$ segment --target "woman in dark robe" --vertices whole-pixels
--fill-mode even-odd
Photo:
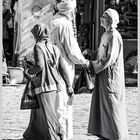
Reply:
[[[55,110],[56,106],[56,98],[57,92],[61,91],[61,87],[59,85],[59,81],[61,77],[64,79],[67,89],[69,96],[73,95],[73,90],[71,85],[69,81],[69,78],[65,69],[66,69],[61,58],[61,54],[57,46],[52,45],[49,35],[49,31],[48,30],[43,23],[42,23],[35,25],[31,31],[36,41],[36,43],[34,47],[34,55],[35,65],[27,70],[26,73],[31,77],[35,74],[39,72],[41,72],[41,82],[37,84],[38,83],[33,83],[35,84],[35,88],[34,88],[37,98],[39,102],[39,108],[31,110],[31,115],[29,125],[23,136],[25,140],[61,140],[63,136],[62,137],[61,128],[59,122],[56,116]]]

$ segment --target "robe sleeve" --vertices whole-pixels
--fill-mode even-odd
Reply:
[[[106,57],[103,58],[103,59],[92,61],[92,63],[94,67],[95,73],[98,73],[102,71],[108,67],[114,64],[116,61],[119,54],[120,44],[119,37],[118,39],[117,34],[116,36],[115,34],[111,36],[108,40],[106,52]]]
[[[56,52],[59,53],[59,62],[58,60],[59,64],[58,65],[60,74],[63,79],[65,83],[67,88],[70,87],[72,87],[71,83],[70,85],[70,80],[69,76],[67,72],[67,69],[63,61],[62,56],[60,52]]]
[[[83,55],[82,54],[80,49],[76,38],[75,38],[73,29],[68,23],[67,25],[63,25],[59,27],[59,29],[55,32],[58,32],[58,36],[59,40],[62,44],[67,56],[72,62],[76,64],[80,64],[83,65],[87,63],[87,62]]]
[[[28,72],[30,75],[35,74],[39,72],[45,67],[44,56],[44,55],[41,49],[36,45],[34,48],[34,55],[35,65],[34,65],[30,68],[29,68]]]

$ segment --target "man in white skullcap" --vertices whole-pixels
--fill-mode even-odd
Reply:
[[[125,96],[125,86],[124,73],[123,50],[123,43],[122,38],[120,34],[117,30],[116,28],[118,23],[119,23],[119,16],[117,11],[113,9],[109,8],[104,12],[102,17],[101,18],[101,24],[105,29],[105,33],[102,35],[100,44],[98,50],[97,49],[96,59],[90,62],[89,68],[90,70],[94,70],[95,74],[95,88],[93,92],[92,97],[90,112],[88,127],[88,133],[95,135],[100,137],[100,140],[128,140],[128,132],[126,115]]]
[[[61,2],[58,2],[57,5],[58,13],[55,14],[49,22],[48,25],[49,27],[52,40],[53,43],[58,46],[62,54],[65,65],[67,69],[67,71],[71,80],[71,84],[73,84],[75,75],[75,64],[80,64],[84,66],[88,66],[89,65],[89,61],[84,58],[79,47],[77,40],[74,35],[73,24],[72,26],[72,21],[75,17],[76,1],[77,0],[61,0]],[[63,80],[61,83],[63,88],[61,92],[58,93],[58,98],[57,96],[58,102],[58,106],[56,107],[57,113],[59,120],[60,124],[61,124],[64,137],[63,139],[66,140],[71,140],[73,137],[73,106],[67,103],[69,102],[66,101],[73,99],[73,95],[71,99],[67,94],[65,86]]]

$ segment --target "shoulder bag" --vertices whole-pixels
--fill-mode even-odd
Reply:
[[[22,96],[21,101],[20,109],[32,109],[39,108],[39,104],[36,96],[32,85],[31,82],[32,81],[28,79],[28,81],[26,85]]]

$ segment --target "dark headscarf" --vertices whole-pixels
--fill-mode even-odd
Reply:
[[[47,40],[49,37],[49,31],[46,27],[45,24],[41,23],[37,24],[36,24],[31,31],[34,36],[34,38],[35,38],[37,42],[43,40]]]

